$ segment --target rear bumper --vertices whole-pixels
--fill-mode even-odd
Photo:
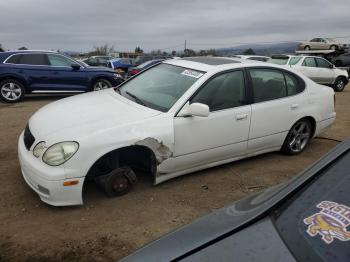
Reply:
[[[26,182],[39,196],[42,201],[53,206],[58,206],[79,205],[83,204],[82,197],[82,189],[84,181],[84,177],[79,178],[65,179],[65,174],[64,167],[61,166],[57,167],[51,167],[42,162],[33,156],[32,151],[29,151],[25,148],[23,140],[23,133],[19,136],[18,147],[18,156],[23,177]],[[66,181],[71,181],[73,180],[78,180],[78,184],[71,186],[65,186],[62,184]]]
[[[327,130],[334,122],[336,118],[336,113],[334,112],[330,118],[323,120],[317,123],[317,124],[314,136],[316,136]]]

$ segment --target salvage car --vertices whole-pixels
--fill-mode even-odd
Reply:
[[[302,73],[314,81],[320,84],[329,85],[333,87],[335,91],[339,92],[343,91],[345,87],[349,81],[349,76],[347,71],[343,69],[337,68],[331,63],[325,59],[321,57],[315,56],[302,56],[280,55],[273,55],[268,62],[282,65],[286,65]]]
[[[71,58],[56,52],[46,51],[12,51],[0,53],[0,99],[4,102],[13,103],[21,101],[26,94],[35,93],[77,93],[95,91],[116,86],[124,81],[120,75],[116,74],[113,70],[106,68],[89,67]]]
[[[139,261],[145,262],[186,261],[259,261],[280,262],[311,261],[348,262],[350,255],[350,198],[348,192],[350,184],[350,139],[338,146],[328,154],[289,182],[272,187],[247,197],[213,213],[199,219],[189,225],[183,227],[149,244],[120,261],[124,262]]]
[[[128,192],[136,181],[139,173],[147,174],[158,184],[175,177],[259,154],[280,150],[286,154],[293,155],[301,153],[308,145],[313,137],[318,135],[334,122],[336,115],[334,108],[334,91],[330,88],[317,84],[300,73],[275,65],[247,60],[238,61],[229,58],[195,57],[189,58],[168,60],[141,72],[123,83],[119,87],[66,98],[47,105],[38,110],[30,119],[18,142],[18,155],[23,176],[28,185],[40,196],[41,200],[49,204],[58,206],[83,204],[82,193],[85,182],[94,181],[103,188],[108,196],[122,195]]]
[[[350,67],[350,52],[347,52],[333,58],[332,57],[332,62],[336,65],[334,66],[341,67]]]
[[[299,44],[299,49],[308,50],[343,50],[347,48],[347,45],[341,43],[334,40],[335,39],[327,38],[314,38],[309,41],[303,42]]]
[[[107,62],[115,57],[109,56],[92,56],[87,58],[82,60],[82,61],[90,66],[100,66],[107,67]]]
[[[258,61],[265,62],[270,59],[270,57],[258,55],[233,55],[232,57],[238,58],[241,59],[245,59]]]
[[[151,60],[143,63],[135,67],[130,67],[128,71],[128,75],[129,77],[135,75],[144,70],[161,62],[165,60],[163,59],[154,59],[156,60]]]

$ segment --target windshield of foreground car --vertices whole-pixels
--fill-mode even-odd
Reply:
[[[200,71],[167,64],[160,64],[139,74],[124,84],[118,89],[115,89],[123,96],[138,103],[156,110],[167,112],[186,91],[205,73]]]

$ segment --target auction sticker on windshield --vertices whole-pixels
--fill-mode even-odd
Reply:
[[[197,79],[201,77],[201,76],[204,74],[197,71],[191,70],[185,70],[180,74],[188,76],[195,78],[197,78]]]
[[[308,226],[307,233],[313,237],[319,234],[324,242],[328,244],[331,244],[335,238],[342,241],[346,241],[350,240],[350,231],[347,231],[347,228],[350,224],[350,207],[345,205],[330,201],[323,201],[315,207],[322,209],[317,213],[313,214],[313,215],[306,218],[302,221]]]

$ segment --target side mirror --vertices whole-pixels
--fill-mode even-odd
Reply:
[[[72,69],[75,70],[79,70],[81,67],[81,65],[77,64],[71,64]]]
[[[182,109],[179,113],[178,116],[184,117],[189,116],[208,117],[210,113],[208,105],[200,103],[195,103],[189,104],[189,102],[187,102],[187,103]]]

